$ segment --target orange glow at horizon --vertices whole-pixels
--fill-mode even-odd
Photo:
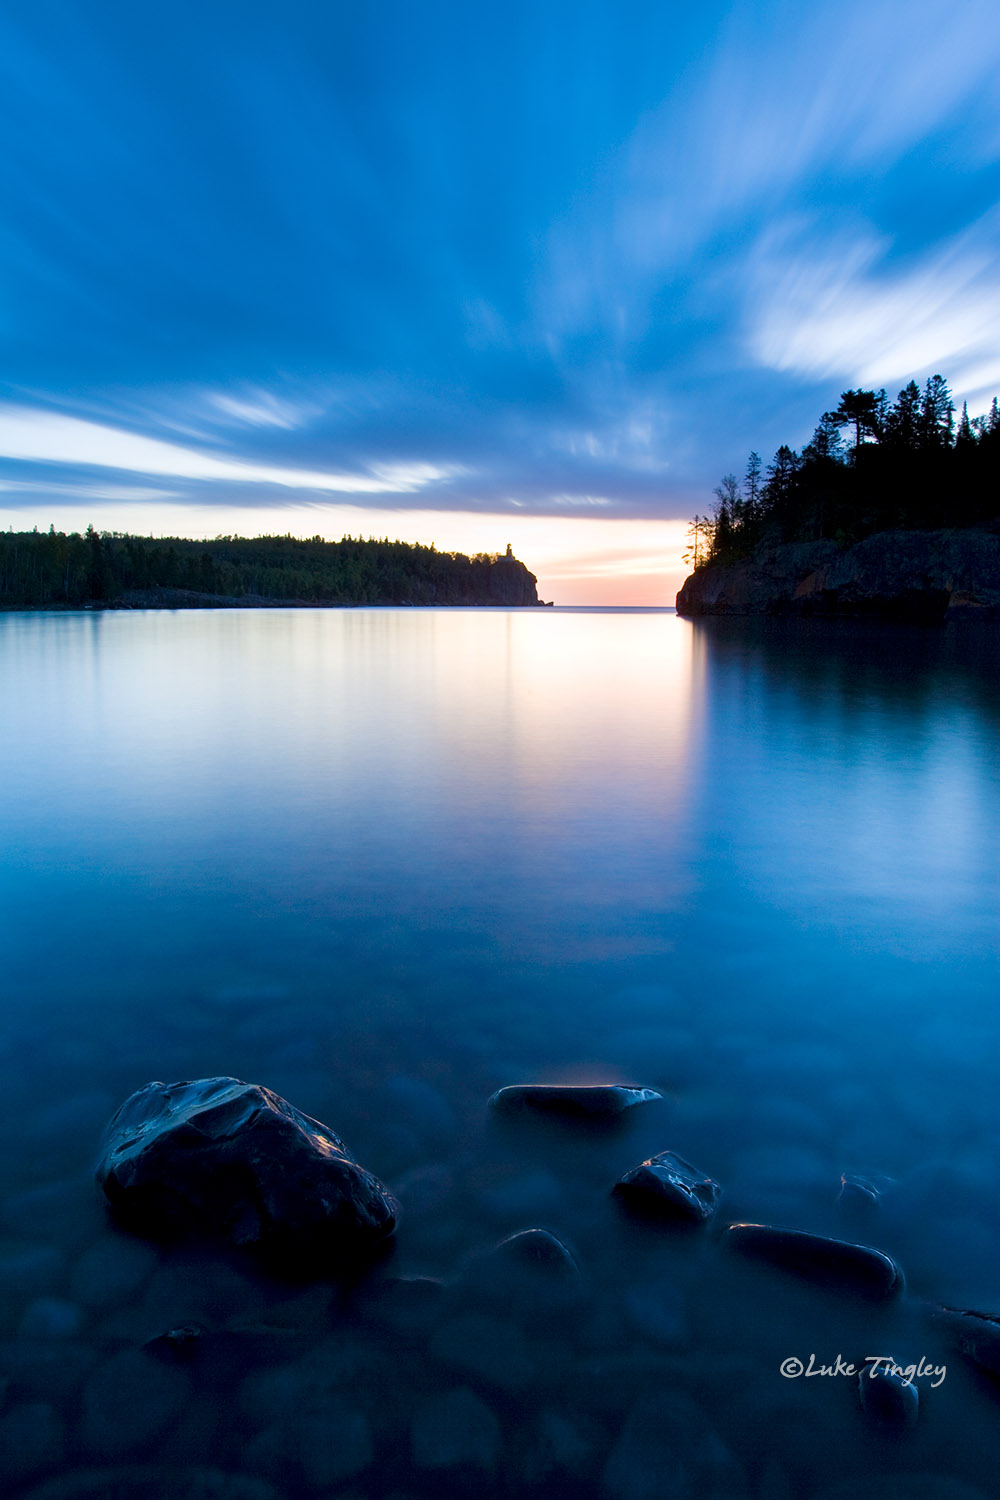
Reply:
[[[670,606],[688,570],[681,561],[689,523],[679,519],[632,519],[444,511],[396,510],[326,503],[275,507],[227,507],[150,503],[138,504],[96,500],[88,506],[53,505],[36,510],[0,510],[0,526],[20,531],[33,528],[78,531],[92,523],[97,529],[211,539],[219,535],[287,534],[338,540],[344,535],[384,537],[465,553],[502,552],[508,544],[538,579],[538,598],[560,605]]]

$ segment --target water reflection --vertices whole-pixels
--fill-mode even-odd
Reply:
[[[60,1316],[77,1330],[52,1407],[74,1466],[105,1461],[79,1412],[88,1368],[194,1317],[226,1335],[204,1367],[212,1422],[190,1439],[199,1461],[240,1470],[246,1442],[279,1490],[318,1495],[315,1434],[281,1426],[292,1391],[345,1385],[378,1439],[356,1479],[363,1489],[413,1491],[413,1390],[433,1401],[468,1383],[496,1426],[498,1493],[518,1474],[541,1411],[582,1436],[587,1463],[555,1484],[592,1493],[650,1379],[697,1404],[693,1430],[721,1433],[734,1458],[726,1492],[810,1495],[824,1483],[893,1474],[902,1459],[868,1434],[849,1396],[788,1387],[776,1367],[788,1354],[941,1356],[921,1343],[920,1298],[1000,1307],[1000,1109],[996,1103],[997,866],[996,649],[984,634],[681,619],[658,612],[309,610],[0,617],[2,863],[0,949],[5,1029],[0,1114],[8,1150],[0,1187],[4,1255],[35,1278],[0,1306],[18,1401],[39,1403],[37,1327]],[[113,1106],[142,1082],[221,1073],[262,1081],[335,1129],[405,1203],[395,1269],[459,1282],[467,1258],[505,1233],[541,1224],[569,1241],[585,1270],[588,1299],[554,1338],[531,1327],[495,1336],[523,1373],[508,1390],[501,1362],[470,1364],[461,1314],[448,1299],[404,1328],[381,1281],[357,1304],[297,1302],[231,1267],[173,1258],[130,1261],[99,1215],[87,1180],[95,1136]],[[670,1148],[724,1185],[723,1215],[851,1234],[835,1201],[843,1170],[895,1179],[866,1233],[904,1264],[911,1297],[871,1317],[727,1259],[710,1234],[676,1241],[625,1221],[608,1194],[621,1172]],[[669,1102],[608,1139],[494,1128],[483,1106],[496,1087],[543,1078],[633,1081],[659,1089]],[[990,1394],[952,1369],[904,1463],[982,1483],[999,1457]],[[272,1302],[294,1330],[295,1362],[260,1313]],[[169,1434],[126,1451],[130,1462],[169,1461]]]

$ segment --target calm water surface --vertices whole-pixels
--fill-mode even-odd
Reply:
[[[997,1035],[1000,652],[981,634],[678,619],[670,612],[359,610],[0,615],[0,741],[3,1168],[0,1180],[0,1452],[10,1495],[231,1497],[558,1493],[619,1497],[965,1496],[992,1492],[1000,1453],[1000,1394],[926,1325],[930,1301],[1000,1312],[1000,1108]],[[262,1082],[329,1124],[404,1203],[394,1254],[359,1288],[287,1286],[195,1247],[155,1251],[110,1229],[89,1179],[98,1134],[118,1102],[143,1083],[216,1074]],[[907,1298],[878,1309],[739,1262],[716,1235],[653,1230],[623,1218],[608,1192],[622,1171],[670,1147],[724,1185],[722,1218],[769,1221],[877,1243],[906,1268]],[[573,1247],[585,1280],[579,1303],[528,1317],[463,1293],[467,1260],[516,1229],[547,1227]],[[500,1126],[484,1105],[504,1083],[601,1079],[650,1084],[668,1096],[611,1134]],[[782,1359],[881,1354],[948,1365],[936,1389],[922,1378],[919,1426],[902,1437],[870,1429],[847,1377],[783,1379]],[[835,1201],[844,1170],[894,1178],[868,1220],[849,1220]],[[203,1330],[187,1360],[138,1352],[145,1341],[185,1323]],[[398,1292],[400,1275],[446,1282]]]

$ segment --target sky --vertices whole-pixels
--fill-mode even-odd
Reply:
[[[743,473],[748,453],[807,443],[818,417],[850,386],[898,388],[940,371],[975,415],[1000,389],[1000,29],[993,0],[964,0],[949,9],[920,0],[857,0],[681,5],[674,0],[509,0],[503,8],[442,0],[173,0],[168,8],[105,0],[36,0],[0,13],[0,525],[173,534],[388,535],[462,551],[502,551],[509,541],[556,603],[670,604],[682,578],[686,525],[727,472]]]

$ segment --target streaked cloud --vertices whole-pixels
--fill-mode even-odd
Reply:
[[[866,386],[886,386],[941,370],[948,371],[957,395],[973,398],[992,386],[1000,390],[1000,262],[990,248],[1000,246],[1000,215],[994,213],[904,269],[893,263],[890,242],[862,233],[853,238],[831,237],[820,223],[799,227],[779,226],[761,238],[751,261],[758,284],[757,303],[750,311],[749,344],[761,364],[819,379],[851,377]]]
[[[238,396],[222,392],[207,392],[206,399],[208,406],[235,422],[253,427],[275,427],[287,430],[293,430],[303,425],[310,418],[319,415],[323,409],[317,405],[297,405],[286,399],[280,398],[268,391],[257,389]]]
[[[275,485],[298,490],[317,490],[363,494],[406,493],[416,491],[431,481],[448,478],[449,470],[426,463],[374,465],[370,474],[340,474],[251,463],[222,457],[138,434],[52,412],[5,404],[0,407],[0,457],[57,464],[81,465],[198,480],[220,480],[244,484]]]
[[[175,0],[168,23],[140,6],[109,19],[68,0],[0,15],[0,111],[7,147],[0,160],[0,310],[6,384],[0,390],[0,478],[8,505],[28,515],[33,496],[74,497],[82,514],[114,484],[144,532],[161,482],[199,517],[349,495],[404,524],[409,512],[523,518],[525,523],[588,518],[595,525],[686,516],[707,506],[720,475],[787,441],[798,447],[843,388],[941,371],[976,410],[999,386],[997,301],[1000,33],[992,0],[970,0],[945,12],[928,0],[778,0],[764,7],[714,0],[698,7],[512,0],[501,14],[479,6],[390,4],[377,11],[311,0],[247,17],[235,0]]]

